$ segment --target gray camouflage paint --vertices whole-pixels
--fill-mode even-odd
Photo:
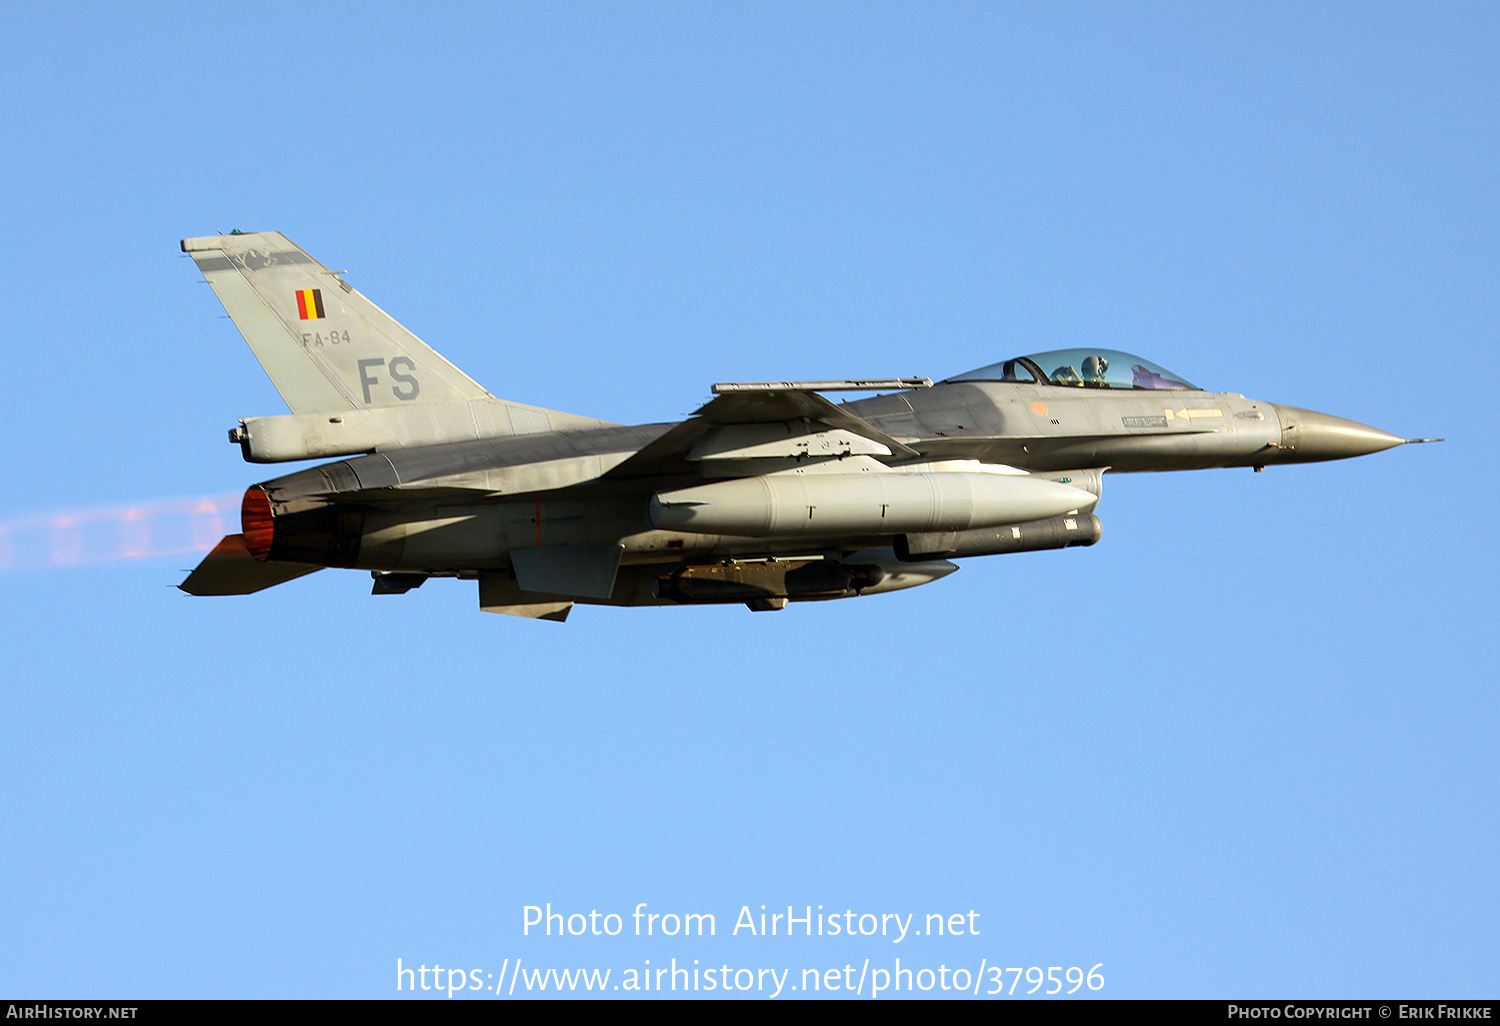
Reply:
[[[1264,466],[1342,458],[1390,448],[1404,439],[1351,421],[1224,392],[1079,388],[1035,383],[954,381],[836,405],[794,382],[728,386],[686,422],[627,426],[497,399],[279,232],[191,238],[183,242],[293,413],[244,419],[230,435],[250,463],[348,457],[266,481],[249,494],[267,510],[271,527],[228,537],[181,586],[193,594],[249,593],[326,565],[374,571],[376,594],[400,594],[433,575],[478,579],[481,609],[536,618],[564,620],[571,604],[654,605],[734,600],[755,608],[905,589],[939,579],[957,568],[944,558],[1092,544],[1101,535],[1095,509],[1105,473]],[[759,536],[686,531],[692,522],[766,525]],[[772,503],[751,517],[744,502]],[[296,299],[318,289],[316,307]],[[258,536],[268,548],[248,558]]]

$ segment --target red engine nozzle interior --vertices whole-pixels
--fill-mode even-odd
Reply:
[[[274,533],[272,509],[269,498],[264,489],[257,485],[247,489],[242,500],[241,517],[242,532],[247,549],[257,561],[266,562],[270,556]]]

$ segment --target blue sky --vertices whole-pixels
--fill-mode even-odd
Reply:
[[[953,373],[1025,352],[1085,344],[1137,352],[1201,384],[1447,441],[1319,467],[1109,477],[1096,548],[977,560],[931,588],[787,610],[579,608],[564,626],[480,614],[471,585],[439,580],[403,597],[370,597],[363,573],[330,571],[245,599],[189,599],[173,589],[193,554],[53,566],[38,552],[0,571],[6,679],[0,691],[0,992],[18,996],[395,997],[395,961],[500,974],[502,963],[613,970],[678,963],[803,968],[1103,966],[1104,997],[1494,996],[1500,905],[1493,453],[1500,12],[1485,3],[856,5],[9,5],[0,16],[5,393],[0,409],[0,521],[233,492],[267,476],[223,441],[235,418],[285,410],[176,241],[233,228],[283,230],[500,396],[625,422],[672,420],[696,407],[713,381]],[[742,905],[885,914],[979,912],[979,936],[756,938],[729,933]],[[714,913],[714,938],[523,937],[524,906]]]

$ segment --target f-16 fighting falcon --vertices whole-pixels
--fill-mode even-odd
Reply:
[[[476,580],[481,610],[561,622],[575,603],[621,606],[739,603],[753,610],[902,590],[935,581],[957,570],[956,558],[1092,545],[1100,539],[1099,501],[1104,473],[1265,466],[1348,458],[1415,441],[1322,413],[1201,389],[1171,371],[1127,353],[1085,347],[1020,356],[948,378],[716,384],[713,398],[683,422],[626,426],[497,398],[279,232],[235,233],[182,241],[290,409],[290,415],[244,418],[228,435],[250,463],[333,460],[250,486],[243,497],[240,534],[226,536],[179,587],[193,595],[246,595],[325,568],[359,568],[373,575],[373,594],[402,594],[437,576]],[[838,405],[822,394],[841,390],[886,393]]]

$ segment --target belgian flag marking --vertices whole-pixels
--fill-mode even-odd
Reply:
[[[297,306],[300,319],[305,320],[321,319],[325,317],[325,312],[320,289],[306,289],[296,291]]]

